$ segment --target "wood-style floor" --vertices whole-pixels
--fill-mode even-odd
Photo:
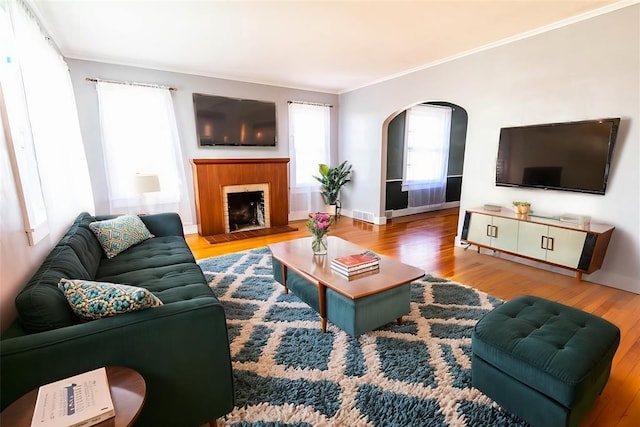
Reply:
[[[458,209],[451,209],[394,219],[388,225],[378,226],[342,217],[331,229],[331,234],[385,255],[393,257],[405,263],[419,267],[432,274],[449,278],[506,300],[524,294],[540,296],[593,313],[610,321],[620,328],[622,337],[620,345],[614,359],[612,372],[608,383],[589,415],[581,422],[581,427],[640,426],[640,295],[584,281],[580,283],[573,277],[528,266],[501,258],[500,254],[484,253],[478,254],[475,249],[466,250],[455,246],[455,237],[458,231]],[[187,241],[197,259],[263,246],[276,242],[308,236],[309,232],[302,221],[289,223],[299,231],[212,245],[199,235],[187,235]]]

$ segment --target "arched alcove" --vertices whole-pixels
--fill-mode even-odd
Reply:
[[[383,167],[383,175],[385,176],[382,199],[384,211],[387,218],[458,206],[460,201],[468,118],[466,110],[460,106],[449,102],[439,101],[427,101],[419,104],[446,106],[452,108],[446,192],[446,200],[444,205],[436,207],[432,206],[408,207],[408,193],[401,190],[404,156],[405,118],[407,109],[392,115],[384,122],[386,127],[383,131],[383,148],[386,154],[382,158],[387,160]]]

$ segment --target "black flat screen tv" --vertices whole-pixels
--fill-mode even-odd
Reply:
[[[205,147],[212,146],[252,146],[275,147],[277,142],[276,123],[276,106],[274,102],[241,99],[193,93],[194,108],[195,112],[197,134],[199,146]]]
[[[620,118],[605,119],[501,128],[496,169],[496,186],[524,187],[571,191],[598,194],[605,194],[611,159],[619,125]]]

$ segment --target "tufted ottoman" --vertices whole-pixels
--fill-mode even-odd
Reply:
[[[616,326],[601,318],[574,308],[533,296],[520,296],[498,307],[483,317],[474,327],[472,335],[472,382],[474,386],[506,409],[522,418],[533,426],[576,426],[588,412],[609,378],[612,360],[620,341],[620,331]]]

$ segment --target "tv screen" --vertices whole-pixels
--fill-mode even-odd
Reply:
[[[612,153],[620,120],[618,117],[608,119],[502,128],[500,134],[496,170],[496,185],[501,186],[510,186],[562,190],[600,194],[605,193]]]
[[[277,137],[276,130],[276,106],[274,102],[268,102],[208,95],[194,93],[193,95],[198,142],[200,146],[260,146],[271,147],[276,146]]]

